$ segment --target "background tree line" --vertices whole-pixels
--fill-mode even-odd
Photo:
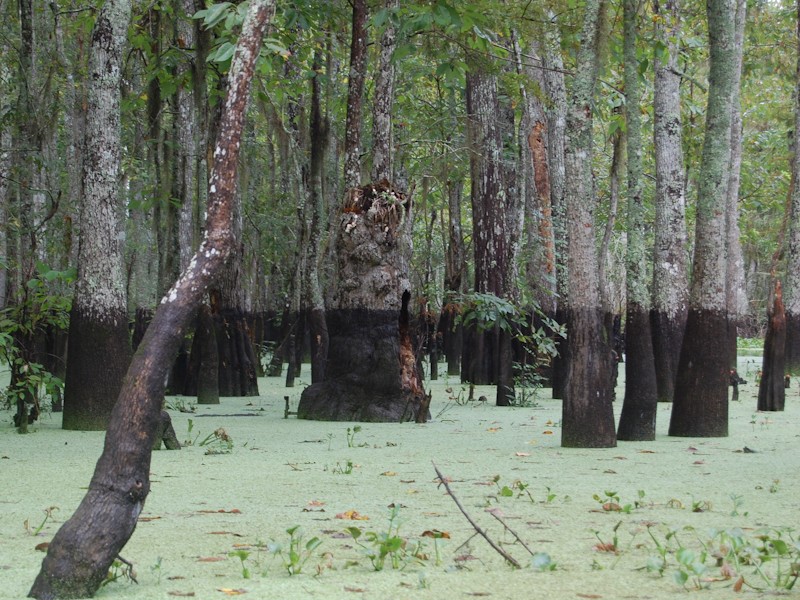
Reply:
[[[798,311],[791,261],[797,259],[797,209],[792,208],[797,39],[797,7],[786,2],[694,1],[411,2],[354,0],[350,2],[281,2],[268,29],[254,80],[239,166],[240,206],[232,222],[239,243],[171,371],[170,391],[205,397],[254,393],[266,342],[274,351],[273,376],[288,362],[287,385],[291,385],[304,357],[324,357],[326,307],[334,279],[333,222],[348,189],[384,179],[412,199],[412,311],[429,337],[427,349],[446,353],[449,371],[470,382],[498,384],[497,404],[514,403],[514,361],[524,363],[518,341],[551,322],[565,324],[569,334],[550,373],[555,394],[565,398],[564,444],[602,445],[654,435],[654,401],[681,397],[674,433],[724,436],[728,369],[734,359],[736,335],[762,335],[775,278],[785,279],[787,319],[791,326]],[[13,370],[8,399],[19,402],[18,425],[24,429],[43,385],[59,396],[58,379],[64,379],[64,426],[75,429],[104,427],[131,355],[154,308],[188,264],[202,237],[209,176],[231,59],[246,5],[178,0],[149,3],[2,1],[0,173],[0,289],[3,311],[3,347]],[[705,361],[720,347],[708,398],[698,402],[697,375],[678,376],[685,319]],[[617,433],[611,412],[614,319],[624,322],[629,363],[623,423]],[[709,310],[725,317],[709,331],[691,329],[691,314]],[[116,10],[106,33],[98,33],[100,9]],[[312,382],[324,379],[324,359],[312,363]],[[113,63],[119,73],[103,85]]]

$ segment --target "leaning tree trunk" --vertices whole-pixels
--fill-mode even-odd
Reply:
[[[625,347],[626,359],[625,395],[617,433],[618,440],[635,441],[650,441],[656,438],[657,390],[650,321],[650,302],[647,280],[647,258],[645,218],[641,182],[642,173],[641,96],[639,81],[639,63],[636,53],[639,23],[638,0],[624,0],[624,70],[626,102],[626,128],[628,159],[627,248],[626,273],[627,295]]]
[[[599,30],[600,0],[588,0],[586,4],[581,44],[567,120],[566,173],[565,195],[568,228],[568,303],[566,315],[567,325],[568,366],[562,413],[562,445],[566,447],[612,447],[617,444],[611,393],[611,349],[603,328],[602,311],[598,286],[598,268],[595,247],[594,198],[591,167],[592,145],[592,111],[597,69],[597,38]]]
[[[106,578],[109,568],[133,533],[150,488],[149,474],[152,448],[159,423],[164,390],[164,379],[194,314],[204,295],[232,251],[235,242],[231,238],[232,210],[235,199],[236,171],[243,122],[249,97],[249,85],[265,28],[273,9],[271,0],[251,2],[228,77],[231,82],[215,152],[214,166],[210,178],[206,232],[202,243],[187,269],[163,299],[132,362],[110,420],[103,450],[87,493],[74,515],[60,528],[51,542],[29,596],[37,599],[78,598],[93,596]]]
[[[91,229],[80,236],[77,283],[71,313],[64,401],[63,428],[75,430],[101,430],[105,428],[123,382],[123,378],[131,358],[123,269],[122,251],[119,235],[122,206],[119,200],[120,142],[120,88],[123,54],[131,12],[130,0],[108,0],[98,16],[92,33],[89,72],[88,114],[85,139],[84,194],[79,222],[92,225]]]
[[[728,333],[725,288],[726,258],[725,239],[725,206],[729,175],[732,87],[734,80],[735,61],[732,49],[734,37],[734,0],[707,0],[710,46],[710,64],[708,105],[698,193],[693,274],[687,323],[680,358],[669,431],[671,436],[722,437],[728,436],[728,400],[729,368],[727,337]]]
[[[672,402],[678,363],[686,320],[688,299],[687,254],[687,237],[685,219],[685,195],[681,124],[680,87],[681,76],[678,67],[678,0],[668,0],[657,14],[656,29],[658,40],[668,48],[668,58],[665,63],[656,52],[655,61],[654,136],[656,179],[654,258],[653,263],[653,305],[651,316],[654,355],[659,402]],[[658,3],[654,10],[659,11]]]
[[[764,343],[764,350],[761,379],[759,385],[757,409],[761,411],[783,411],[785,404],[785,360],[786,320],[782,297],[781,281],[776,281],[775,285],[773,306],[768,315],[768,327]]]
[[[404,195],[388,187],[370,185],[349,190],[336,230],[337,261],[334,279],[338,284],[326,314],[329,334],[329,352],[325,380],[311,385],[303,391],[298,408],[298,417],[303,419],[392,422],[427,419],[427,406],[422,381],[417,368],[409,321],[410,284],[408,279],[410,202]]]

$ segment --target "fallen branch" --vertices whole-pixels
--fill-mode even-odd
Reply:
[[[490,514],[501,523],[506,530],[513,535],[516,540],[520,543],[531,556],[535,556],[535,554],[515,531],[509,527],[507,523],[497,514],[496,509],[486,511]]]
[[[516,568],[522,568],[517,560],[509,554],[493,541],[483,529],[479,527],[466,511],[458,499],[451,490],[447,481],[438,468],[435,463],[432,462],[435,471],[439,479],[441,485],[444,485],[447,493],[476,532],[484,538],[494,550],[500,554],[506,561]]]

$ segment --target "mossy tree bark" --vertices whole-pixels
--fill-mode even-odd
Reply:
[[[651,317],[658,402],[672,402],[678,363],[688,309],[687,238],[685,215],[685,197],[680,96],[680,72],[678,68],[679,0],[668,0],[654,3],[654,12],[658,17],[655,23],[657,40],[669,50],[666,62],[657,52],[655,58],[654,136],[656,176],[655,231],[653,274],[653,297]]]
[[[657,399],[657,390],[650,321],[650,301],[647,280],[648,276],[645,219],[641,179],[642,175],[641,94],[639,82],[639,63],[636,49],[640,19],[637,0],[625,0],[623,5],[624,15],[624,84],[626,99],[627,173],[628,179],[626,283],[627,299],[625,336],[626,362],[625,395],[617,433],[618,440],[635,441],[649,441],[655,439]]]
[[[729,381],[728,322],[726,304],[726,234],[725,211],[729,176],[732,90],[736,63],[732,47],[734,40],[734,0],[709,0],[707,5],[710,51],[709,94],[698,193],[694,257],[687,324],[681,351],[669,431],[671,436],[723,437],[728,435],[728,385]]]
[[[338,282],[326,314],[330,340],[325,380],[311,385],[302,392],[297,417],[306,419],[396,422],[427,419],[424,389],[417,368],[409,325],[410,284],[408,278],[408,262],[411,248],[409,233],[410,200],[384,183],[350,189],[343,205],[336,229],[337,260],[334,281]]]
[[[565,200],[568,229],[568,306],[566,310],[568,362],[562,414],[562,445],[568,447],[612,447],[617,445],[611,393],[612,354],[608,338],[604,333],[598,282],[598,266],[595,248],[594,195],[592,187],[592,110],[598,66],[597,50],[600,16],[600,0],[588,0],[585,5],[578,61],[567,113],[566,176]]]
[[[131,358],[121,244],[119,234],[123,212],[119,191],[121,145],[120,110],[120,89],[124,48],[132,9],[129,0],[108,1],[97,16],[91,38],[87,119],[85,140],[84,185],[80,221],[84,226],[79,242],[78,275],[70,319],[63,419],[63,429],[82,430],[100,430],[105,429]]]
[[[789,373],[796,374],[800,373],[800,185],[796,185],[800,178],[800,146],[800,0],[797,1],[797,25],[796,30],[797,62],[795,80],[794,146],[795,150],[791,165],[793,182],[790,209],[786,288],[785,300],[786,324],[786,368]]]
[[[271,0],[251,2],[234,56],[229,77],[231,83],[226,101],[209,184],[208,214],[204,239],[188,268],[163,299],[132,362],[110,420],[103,450],[87,493],[73,516],[63,524],[51,542],[29,596],[41,600],[92,597],[106,578],[110,566],[133,533],[150,489],[149,471],[152,448],[160,420],[165,376],[197,308],[233,249],[234,241],[231,236],[232,206],[235,200],[236,170],[242,127],[249,96],[249,85],[265,28],[273,10]]]

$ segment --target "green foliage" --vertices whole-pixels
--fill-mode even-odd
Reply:
[[[421,563],[421,543],[412,544],[400,535],[399,507],[391,506],[387,530],[383,532],[368,531],[364,532],[358,527],[348,527],[347,531],[371,563],[374,570],[379,571],[383,570],[387,563],[394,569],[401,569],[413,562]]]
[[[68,328],[71,299],[66,292],[74,281],[76,274],[74,269],[58,271],[37,260],[35,274],[25,282],[15,302],[0,311],[0,359],[10,366],[13,375],[11,384],[2,394],[7,405],[31,401],[37,404],[44,395],[57,396],[63,389],[63,381],[55,376],[37,361],[38,357],[34,352],[34,340],[51,329],[64,330]]]
[[[274,541],[268,545],[269,551],[275,556],[280,557],[287,572],[290,576],[297,575],[301,573],[305,565],[322,543],[322,541],[316,536],[305,541],[302,530],[298,524],[287,529],[286,532],[289,536],[288,544],[282,544]]]

